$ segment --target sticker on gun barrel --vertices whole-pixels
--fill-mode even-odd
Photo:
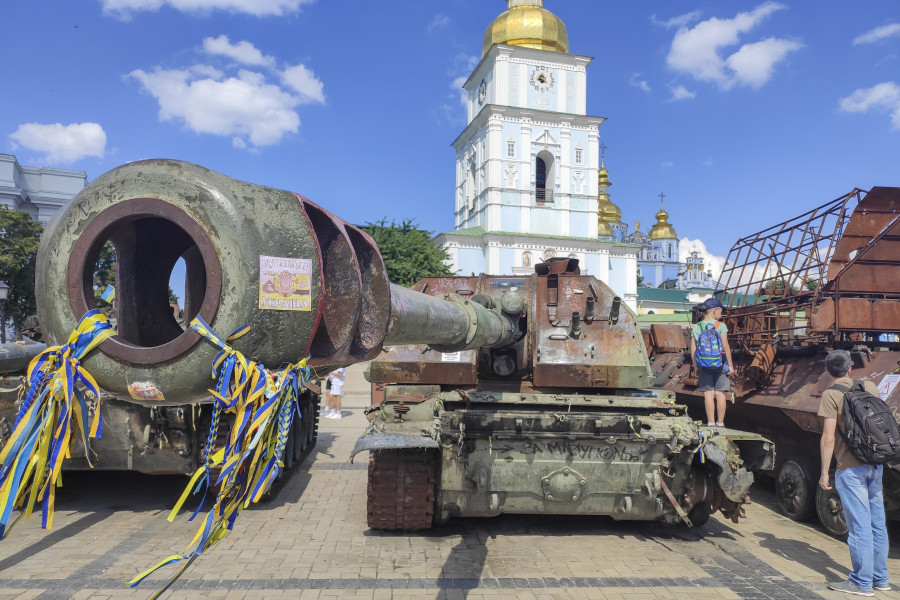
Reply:
[[[128,385],[128,390],[129,394],[133,399],[141,401],[154,401],[156,402],[165,400],[163,393],[153,382],[147,381],[142,382],[133,382]]]
[[[260,255],[260,279],[259,308],[270,310],[311,311],[311,280],[312,260],[292,258],[264,256]]]

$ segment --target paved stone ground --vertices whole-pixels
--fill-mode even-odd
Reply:
[[[369,531],[365,525],[366,461],[351,465],[347,457],[365,422],[362,410],[370,401],[359,365],[349,369],[342,421],[323,419],[316,452],[294,469],[275,499],[243,511],[232,533],[193,565],[162,598],[443,599],[579,599],[624,600],[688,599],[693,600],[849,598],[825,589],[826,582],[845,578],[849,556],[846,546],[807,524],[797,524],[778,514],[769,483],[757,484],[747,518],[737,526],[716,516],[701,530],[661,529],[651,523],[621,523],[605,518],[503,516],[495,519],[458,519],[427,533],[384,533]],[[166,557],[182,551],[197,530],[184,514],[172,524],[165,517],[187,481],[181,477],[149,477],[128,473],[71,473],[59,493],[54,529],[42,532],[38,515],[17,525],[0,546],[0,599],[148,598],[176,569],[169,566],[133,590],[121,583]],[[889,566],[900,584],[900,545],[894,543]],[[900,599],[900,591],[876,594],[877,598]],[[892,523],[891,534],[900,542],[900,528]]]

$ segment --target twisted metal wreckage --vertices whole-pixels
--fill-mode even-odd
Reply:
[[[900,417],[900,336],[900,188],[874,187],[868,191],[857,189],[796,217],[738,240],[731,249],[721,279],[722,288],[717,294],[728,307],[725,318],[736,362],[735,405],[729,409],[729,421],[773,440],[778,448],[775,485],[780,506],[789,517],[801,521],[815,513],[826,531],[841,538],[848,531],[837,492],[818,488],[818,442],[823,422],[817,415],[821,393],[831,384],[824,370],[824,357],[831,348],[849,349],[854,361],[852,377],[874,381],[896,416]],[[676,393],[678,400],[701,410],[703,400],[685,353],[687,344],[678,326],[653,325],[647,336],[657,385]],[[900,467],[887,469],[884,480],[886,509],[890,517],[900,518]]]

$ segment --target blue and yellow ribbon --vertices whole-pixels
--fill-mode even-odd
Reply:
[[[215,389],[209,390],[214,398],[213,414],[205,450],[206,461],[194,474],[168,517],[172,522],[191,492],[197,494],[202,487],[204,500],[208,491],[213,468],[221,467],[215,484],[219,489],[214,506],[206,515],[198,531],[183,554],[172,555],[126,583],[133,587],[157,570],[168,565],[186,561],[177,572],[150,599],[156,599],[177,580],[196,558],[226,536],[241,511],[263,497],[284,467],[283,458],[293,418],[300,415],[298,397],[311,372],[305,359],[274,372],[246,358],[228,344],[250,330],[246,325],[223,340],[201,317],[197,317],[191,323],[192,328],[220,348],[212,366],[212,378],[216,380]],[[225,414],[234,415],[224,448],[215,449],[221,418]],[[202,499],[190,520],[198,515],[203,505]]]
[[[81,367],[81,359],[115,332],[105,316],[96,309],[85,314],[64,345],[50,347],[32,360],[27,371],[27,383],[19,397],[20,405],[11,436],[0,453],[0,539],[5,537],[19,518],[30,516],[38,498],[42,504],[42,529],[52,528],[56,485],[60,484],[62,461],[70,456],[72,442],[79,439],[85,449],[85,456],[90,465],[90,438],[98,438],[103,434],[99,387],[89,373]],[[17,508],[24,509],[10,525],[12,511]],[[88,406],[88,398],[97,401],[92,410]]]

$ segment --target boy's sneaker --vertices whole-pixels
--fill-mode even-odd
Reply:
[[[335,411],[325,416],[328,418],[333,419],[342,419],[342,415],[340,411]]]
[[[869,597],[874,596],[874,592],[870,590],[864,590],[858,587],[850,581],[842,581],[844,582],[832,583],[828,583],[827,587],[832,590],[854,595],[865,596]]]
[[[888,583],[881,585],[873,585],[873,589],[879,591],[891,591],[892,589],[891,585]]]

